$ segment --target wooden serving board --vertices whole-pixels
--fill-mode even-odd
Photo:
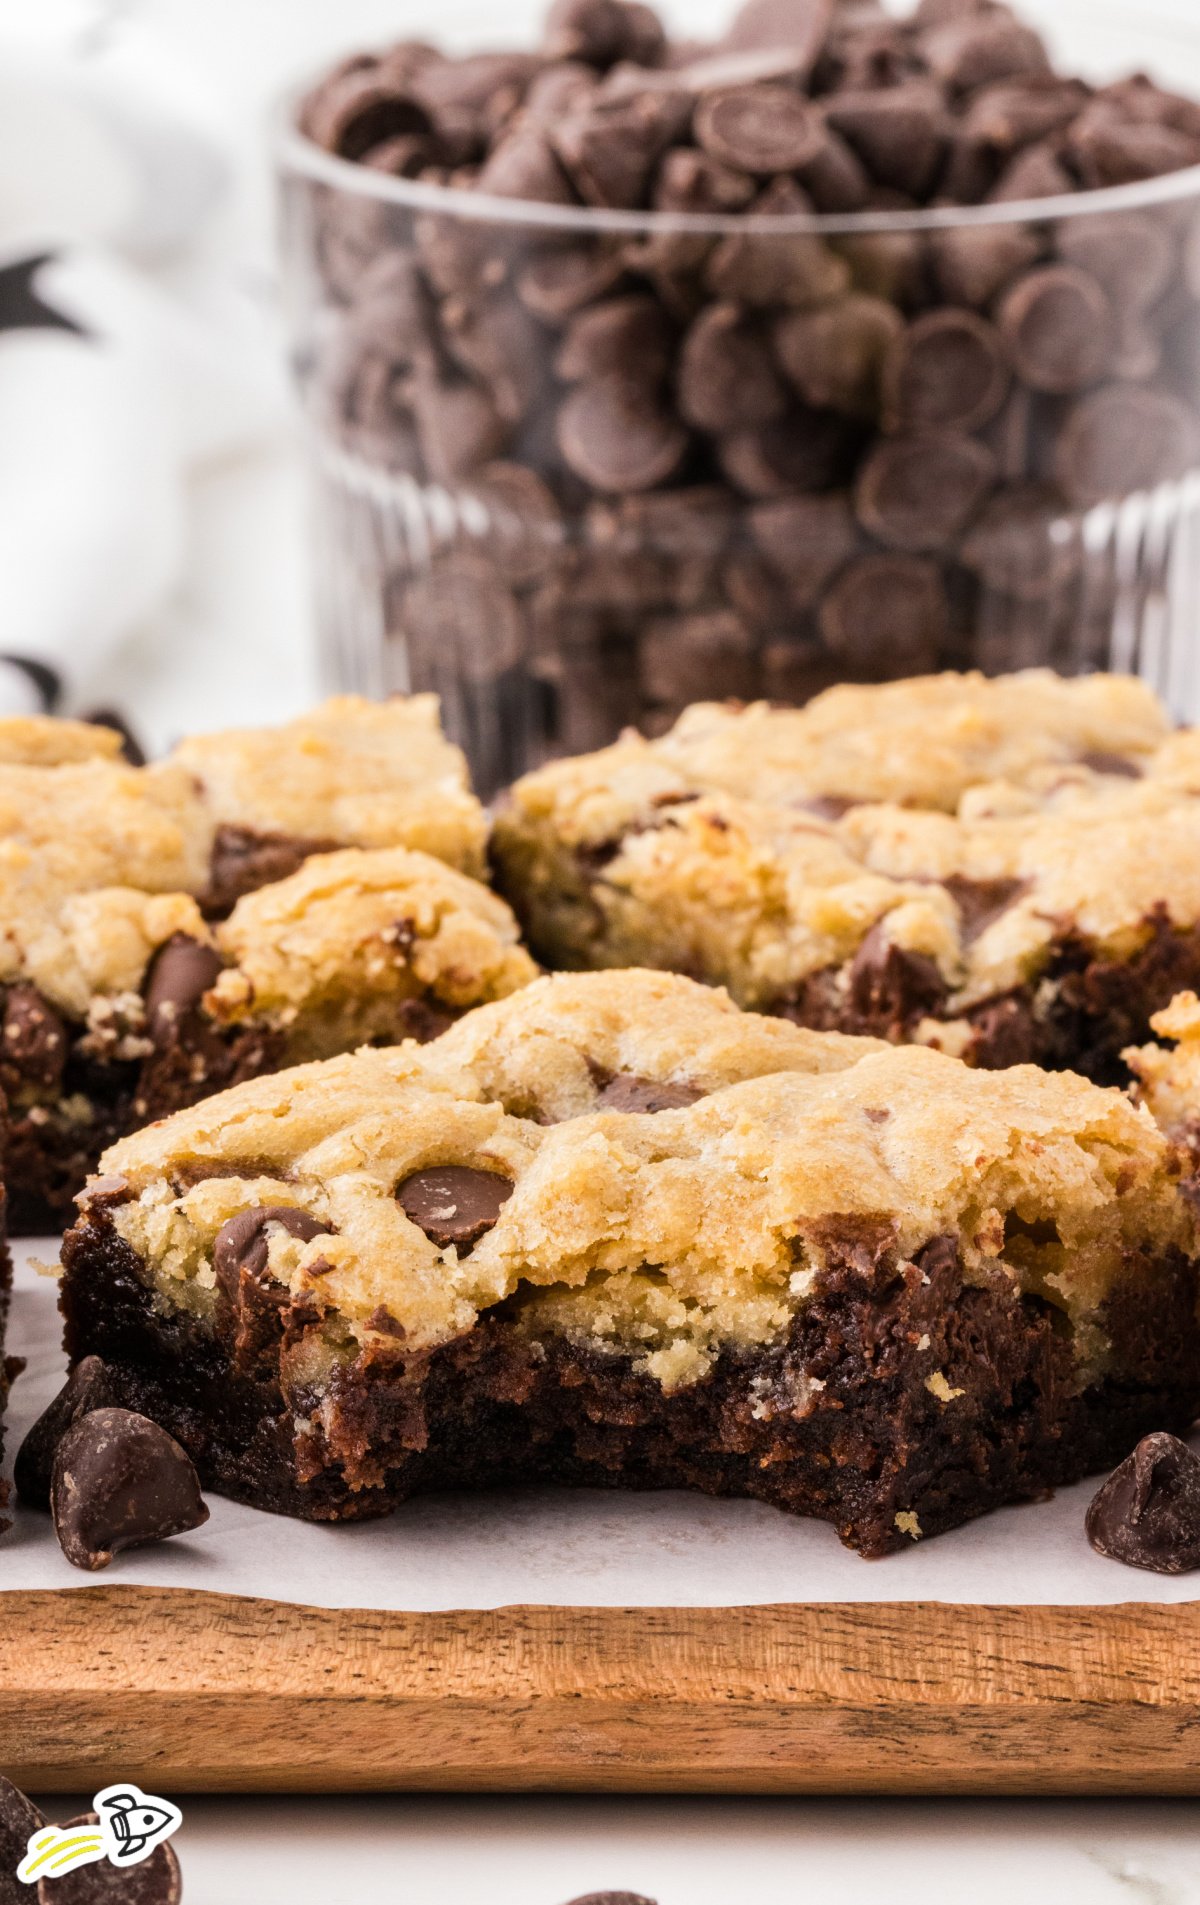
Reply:
[[[474,1790],[620,1792],[1184,1795],[1200,1794],[1200,1606],[1079,1608],[942,1606],[933,1604],[809,1605],[710,1610],[508,1608],[495,1612],[415,1614],[328,1611],[202,1593],[119,1588],[0,1593],[0,1769],[30,1791],[89,1790],[123,1777],[171,1795],[203,1791]]]

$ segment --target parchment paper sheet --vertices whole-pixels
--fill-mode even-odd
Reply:
[[[94,1576],[69,1567],[59,1550],[47,1517],[22,1510],[0,1545],[0,1591],[112,1584],[192,1588],[315,1605],[420,1612],[526,1603],[589,1606],[726,1606],[792,1602],[924,1600],[986,1604],[1180,1603],[1200,1598],[1200,1575],[1173,1579],[1127,1569],[1093,1554],[1083,1536],[1083,1515],[1096,1482],[1061,1492],[1055,1501],[1010,1509],[872,1564],[843,1549],[831,1530],[748,1502],[721,1502],[677,1492],[647,1495],[530,1489],[486,1496],[427,1497],[408,1504],[387,1521],[338,1527],[301,1524],[210,1497],[211,1519],[197,1534],[119,1556],[107,1571]],[[11,1395],[8,1426],[8,1465],[22,1433],[59,1387],[63,1372],[55,1284],[30,1270],[27,1259],[55,1260],[56,1240],[17,1245],[17,1279],[7,1350],[29,1360]]]

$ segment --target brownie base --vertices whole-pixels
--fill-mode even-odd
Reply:
[[[915,1266],[898,1262],[889,1229],[840,1225],[829,1246],[829,1267],[785,1339],[757,1350],[727,1350],[703,1381],[669,1395],[627,1360],[550,1334],[532,1338],[515,1299],[435,1354],[405,1357],[400,1344],[370,1351],[338,1369],[323,1395],[285,1390],[279,1372],[315,1317],[259,1297],[252,1316],[222,1301],[214,1326],[154,1306],[139,1260],[99,1211],[88,1215],[65,1240],[62,1300],[72,1361],[94,1352],[109,1364],[123,1402],[160,1422],[190,1451],[207,1486],[264,1509],[314,1520],[379,1518],[416,1493],[541,1481],[576,1486],[695,1489],[714,1496],[746,1496],[831,1523],[844,1543],[871,1557],[907,1546],[914,1514],[922,1536],[949,1530],[1004,1503],[1030,1499],[1117,1463],[1152,1429],[1185,1433],[1200,1411],[1200,1353],[1196,1265],[1176,1252],[1153,1261],[1135,1258],[1106,1318],[1114,1341],[1113,1371],[1081,1387],[1064,1318],[1036,1297],[1019,1298],[1002,1272],[983,1287],[963,1285],[952,1240],[932,1241]],[[960,1394],[946,1404],[926,1386],[933,1370]]]

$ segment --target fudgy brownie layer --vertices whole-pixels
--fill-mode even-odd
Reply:
[[[152,1301],[143,1265],[101,1211],[94,1211],[66,1237],[62,1298],[71,1360],[95,1352],[110,1365],[123,1402],[162,1423],[189,1450],[208,1486],[261,1508],[315,1520],[378,1518],[415,1493],[541,1480],[570,1485],[693,1488],[717,1496],[747,1496],[832,1523],[845,1544],[873,1557],[1113,1465],[1149,1430],[1185,1432],[1200,1411],[1200,1336],[1196,1265],[1179,1254],[1131,1256],[1126,1279],[1100,1319],[1113,1340],[1109,1373],[1083,1386],[1065,1319],[1037,1297],[1019,1297],[1002,1271],[981,1287],[963,1284],[954,1239],[934,1239],[911,1264],[898,1261],[890,1227],[830,1222],[827,1268],[784,1340],[753,1350],[726,1349],[706,1379],[670,1394],[623,1357],[527,1327],[517,1298],[432,1355],[406,1358],[399,1342],[336,1368],[323,1393],[283,1393],[279,1370],[318,1319],[259,1285],[250,1311],[220,1299],[214,1327]],[[942,1381],[929,1384],[930,1347]]]
[[[974,1037],[964,1056],[983,1069],[1001,1069],[1024,1063],[1073,1070],[1101,1085],[1125,1085],[1130,1077],[1121,1052],[1147,1037],[1150,1019],[1179,992],[1200,987],[1200,927],[1182,930],[1172,925],[1164,909],[1153,919],[1148,941],[1128,960],[1105,959],[1081,937],[1069,934],[1056,943],[1049,965],[1023,988],[976,1007],[967,1015]],[[776,1003],[780,1015],[814,1028],[910,1041],[922,1021],[946,1016],[948,992],[934,961],[887,944],[877,930],[868,935],[848,972],[822,972]]]

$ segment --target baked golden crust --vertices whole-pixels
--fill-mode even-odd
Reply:
[[[394,848],[371,851],[355,849],[310,857],[295,875],[244,897],[214,935],[226,965],[204,1002],[215,1019],[230,1026],[251,1021],[288,1034],[288,1052],[297,1061],[341,1052],[395,1027],[398,1003],[421,998],[453,1014],[514,992],[537,977],[538,968],[520,945],[517,924],[508,906],[488,889],[426,854]]]
[[[50,716],[11,716],[0,718],[0,762],[16,765],[57,766],[92,759],[117,761],[122,752],[122,737],[113,728]]]
[[[699,1379],[722,1344],[760,1344],[785,1330],[823,1264],[830,1221],[889,1226],[903,1256],[946,1234],[959,1241],[968,1278],[1003,1268],[1016,1284],[1070,1314],[1080,1357],[1099,1368],[1107,1350],[1099,1313],[1134,1244],[1162,1249],[1191,1240],[1191,1222],[1174,1186],[1170,1150],[1148,1114],[1076,1077],[1023,1068],[982,1075],[932,1050],[880,1046],[739,1015],[727,999],[679,977],[631,972],[548,979],[472,1015],[432,1045],[364,1052],[247,1084],[124,1141],[106,1155],[98,1196],[168,1304],[206,1314],[216,1301],[212,1243],[224,1222],[253,1205],[299,1205],[324,1226],[308,1243],[275,1226],[269,1238],[269,1274],[322,1313],[330,1360],[370,1340],[385,1316],[413,1352],[448,1341],[501,1301],[520,1300],[538,1328],[561,1328],[628,1353],[669,1388]],[[453,1164],[501,1174],[514,1185],[493,1226],[466,1255],[438,1245],[403,1212],[395,1191],[414,1173]],[[684,1108],[637,1114],[602,1108],[600,1081],[614,1073],[684,1085],[705,1094]]]
[[[1135,1077],[1134,1098],[1146,1106],[1164,1133],[1194,1149],[1200,1141],[1200,1000],[1194,992],[1184,992],[1151,1020],[1151,1028],[1162,1042],[1128,1050],[1123,1055]]]

